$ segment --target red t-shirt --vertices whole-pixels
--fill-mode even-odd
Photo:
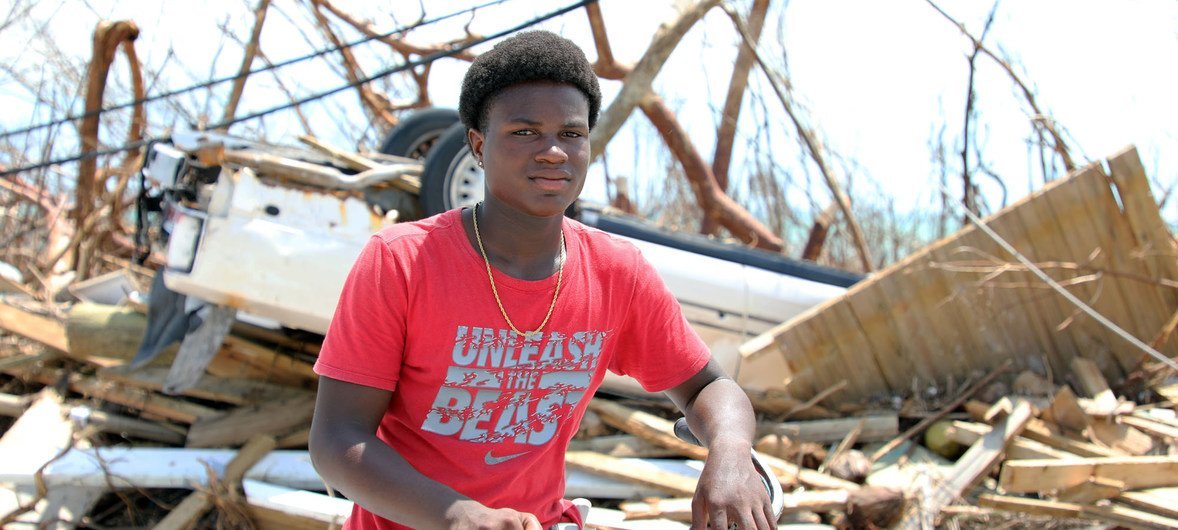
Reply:
[[[711,353],[682,316],[679,305],[653,269],[630,243],[566,218],[563,225],[567,252],[561,289],[552,316],[539,337],[527,341],[515,335],[505,323],[491,291],[483,259],[467,238],[457,209],[421,221],[393,225],[372,236],[351,271],[315,367],[317,374],[394,392],[377,434],[420,472],[489,507],[511,508],[536,515],[545,527],[560,521],[572,504],[563,499],[565,477],[564,454],[592,395],[600,384],[606,370],[635,377],[648,391],[663,391],[685,381],[705,366]],[[532,330],[542,321],[551,301],[557,275],[538,281],[518,280],[495,270],[494,277],[504,308],[520,330]],[[344,528],[369,530],[405,528],[370,513],[357,505]]]

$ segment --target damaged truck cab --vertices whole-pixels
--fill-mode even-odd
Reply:
[[[176,134],[171,144],[154,144],[144,171],[162,192],[164,211],[154,239],[157,246],[166,248],[165,285],[172,291],[219,306],[238,310],[237,317],[253,323],[325,334],[350,267],[371,234],[392,223],[416,219],[455,207],[468,206],[481,199],[481,175],[451,126],[436,118],[430,127],[409,119],[401,127],[404,155],[425,153],[425,161],[385,154],[326,155],[310,150],[268,145],[210,133]],[[724,368],[735,377],[740,371],[739,345],[840,292],[859,279],[857,275],[695,235],[667,232],[635,217],[580,201],[570,213],[582,222],[631,241],[659,273],[681,305],[686,316]],[[748,390],[780,387],[780,375],[741,374],[738,379]],[[601,388],[617,393],[644,395],[636,381],[610,374]]]

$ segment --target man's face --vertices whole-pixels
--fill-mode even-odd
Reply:
[[[590,152],[588,120],[588,102],[583,93],[572,85],[540,81],[523,83],[508,87],[492,98],[488,104],[485,131],[468,131],[473,152],[484,164],[488,197],[529,215],[544,217],[559,215],[577,198],[584,184]]]

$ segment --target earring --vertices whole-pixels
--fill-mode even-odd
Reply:
[[[484,168],[484,164],[483,160],[480,159],[478,162],[478,166],[481,168]]]

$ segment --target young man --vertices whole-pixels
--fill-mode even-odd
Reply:
[[[468,528],[541,530],[561,521],[582,522],[575,508],[564,497],[564,452],[606,370],[634,376],[649,391],[664,391],[685,413],[692,429],[711,449],[693,503],[694,528],[774,528],[768,496],[749,458],[754,424],[750,403],[737,385],[724,376],[653,269],[632,245],[562,216],[584,185],[589,158],[589,132],[597,120],[601,99],[597,79],[582,51],[569,41],[548,32],[526,32],[501,43],[472,63],[463,83],[459,109],[472,151],[486,173],[486,199],[477,206],[387,228],[374,236],[359,257],[346,284],[315,369],[321,376],[310,445],[313,462],[326,481],[357,503],[345,528]]]

